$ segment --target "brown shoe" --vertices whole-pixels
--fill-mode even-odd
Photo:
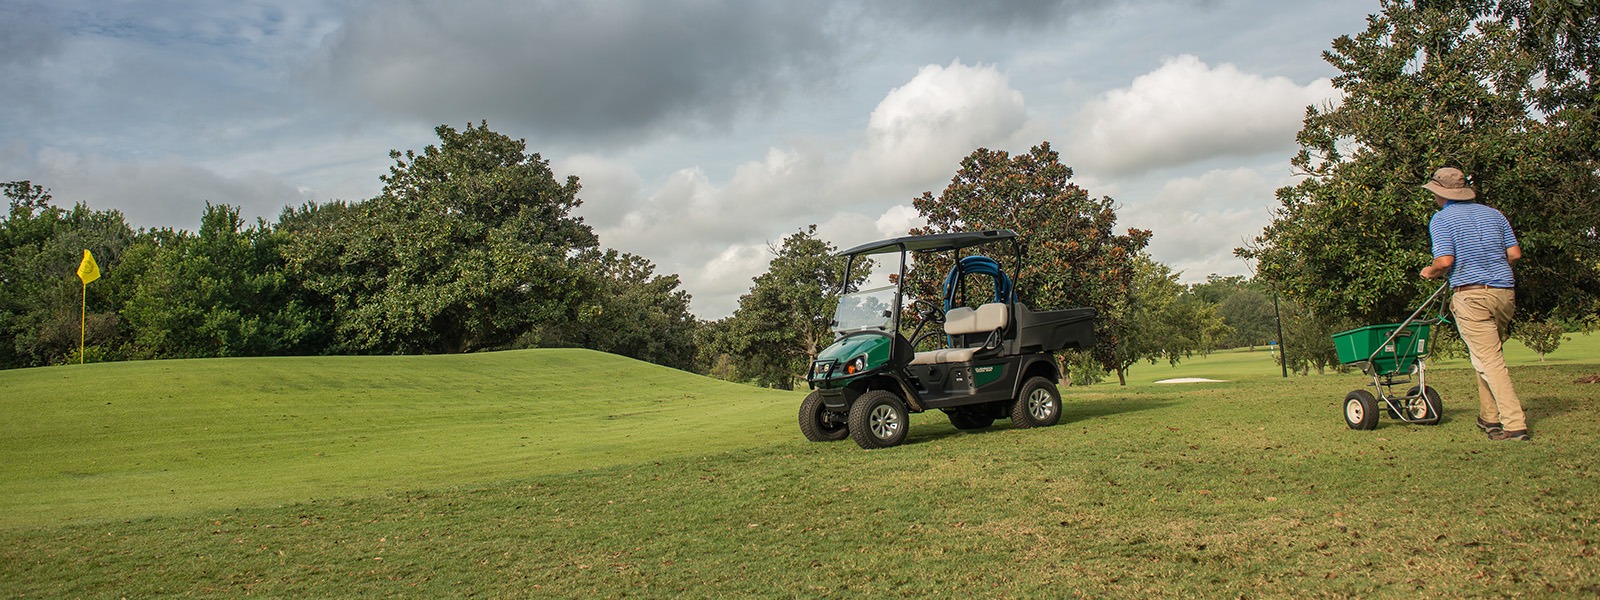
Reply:
[[[1509,430],[1497,429],[1488,432],[1488,438],[1493,441],[1526,441],[1532,438],[1527,429],[1515,430]]]
[[[1480,417],[1476,417],[1476,425],[1484,432],[1487,433],[1494,431],[1503,429],[1502,424],[1497,422],[1486,422]]]

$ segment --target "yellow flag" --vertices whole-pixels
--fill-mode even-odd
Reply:
[[[85,248],[82,261],[76,273],[85,285],[96,280],[100,277],[100,272],[91,252]]]

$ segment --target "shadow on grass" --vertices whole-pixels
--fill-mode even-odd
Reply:
[[[1542,420],[1557,418],[1579,409],[1580,403],[1554,396],[1539,395],[1530,397],[1521,397],[1521,403],[1530,425]],[[1464,402],[1455,407],[1445,406],[1443,424],[1447,424],[1457,419],[1472,424],[1479,415],[1479,409],[1476,397],[1473,397],[1470,405]]]
[[[1057,425],[1075,425],[1089,419],[1164,408],[1178,403],[1172,400],[1148,398],[1137,398],[1117,401],[1098,401],[1090,403],[1068,404],[1064,405],[1061,419]],[[1014,429],[1008,419],[999,419],[990,427],[974,430],[960,430],[947,423],[940,427],[924,427],[914,428],[904,444],[911,445],[939,441],[947,438],[964,435],[985,435]],[[930,409],[930,413],[938,411]]]
[[[1062,422],[1075,421],[1087,418],[1109,416],[1165,408],[1178,404],[1178,401],[1162,398],[1127,398],[1113,401],[1099,401],[1083,403],[1069,403],[1064,406]]]

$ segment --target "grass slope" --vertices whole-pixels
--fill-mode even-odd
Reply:
[[[1361,376],[1269,377],[1222,383],[1064,389],[1067,404],[1062,425],[1026,430],[955,431],[938,413],[915,415],[908,445],[870,453],[851,444],[803,442],[792,422],[798,395],[718,388],[693,376],[642,368],[636,375],[654,380],[569,392],[558,373],[635,364],[590,353],[558,368],[532,370],[528,381],[472,392],[476,408],[436,409],[483,381],[546,358],[537,352],[319,366],[320,359],[288,364],[271,377],[209,389],[204,383],[237,371],[224,361],[157,364],[171,371],[126,377],[130,382],[164,378],[207,389],[185,397],[319,398],[348,408],[211,409],[258,423],[272,423],[275,413],[325,416],[353,427],[372,420],[361,434],[324,426],[295,452],[258,460],[339,486],[330,464],[310,457],[352,445],[388,445],[419,435],[434,440],[402,461],[377,447],[359,452],[394,471],[345,491],[306,486],[307,492],[175,509],[171,502],[109,508],[96,519],[61,524],[53,513],[0,528],[0,596],[51,597],[262,595],[271,597],[448,596],[646,597],[1586,597],[1600,593],[1600,385],[1573,383],[1600,364],[1517,366],[1513,373],[1537,435],[1532,443],[1488,443],[1470,423],[1475,412],[1471,373],[1440,368],[1429,377],[1445,398],[1447,423],[1432,428],[1384,421],[1376,432],[1346,430],[1339,401]],[[128,414],[114,426],[151,444],[224,455],[203,430],[162,428],[172,409]],[[605,416],[655,409],[614,434],[610,451],[569,449],[596,435],[544,436],[542,420],[589,415],[563,424],[574,430],[604,430]],[[375,396],[408,400],[360,401],[362,384],[320,393],[305,372],[365,373]],[[482,465],[456,447],[498,438],[500,449],[529,444],[521,461]],[[94,412],[105,397],[77,403],[7,400],[100,426],[70,412]],[[36,434],[32,442],[86,460],[105,456]],[[425,477],[405,474],[430,451],[461,456],[461,464],[439,459]],[[195,481],[243,461],[192,460]],[[55,378],[71,369],[0,375],[7,390],[32,377]],[[56,491],[59,502],[82,503],[70,485]],[[384,444],[356,440],[402,429]],[[731,420],[702,410],[743,410]],[[686,439],[651,432],[686,430]]]
[[[233,359],[111,363],[0,372],[0,385],[7,397],[0,406],[0,527],[89,519],[124,519],[492,481],[765,444],[791,433],[776,415],[793,411],[794,394],[735,385],[616,356],[584,350],[535,350],[474,355]]]

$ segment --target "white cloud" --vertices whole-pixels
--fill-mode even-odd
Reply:
[[[752,279],[765,271],[773,256],[767,243],[752,244],[735,244],[726,246],[698,269],[688,269],[680,272],[684,288],[692,291],[692,312],[701,318],[718,319],[732,314],[737,307],[739,297],[749,290]]]
[[[583,203],[575,212],[591,226],[600,229],[616,227],[641,197],[642,179],[629,163],[596,155],[584,154],[551,161],[551,167],[557,179],[564,182],[568,175],[578,176],[581,186],[579,196]],[[603,244],[608,240],[602,239]]]
[[[1276,188],[1285,185],[1288,181],[1272,181],[1254,168],[1211,170],[1195,177],[1183,177],[1170,180],[1154,193],[1152,200],[1123,208],[1120,215],[1128,226],[1151,230],[1153,234],[1148,250],[1152,257],[1183,273],[1183,281],[1200,281],[1210,274],[1231,275],[1247,273],[1247,264],[1233,255],[1233,250],[1258,234],[1268,222]]]
[[[837,198],[826,191],[833,173],[823,156],[813,151],[771,148],[763,159],[740,164],[726,183],[718,186],[699,168],[685,168],[670,175],[656,187],[644,193],[624,192],[630,199],[607,198],[605,207],[585,205],[578,211],[594,224],[604,246],[652,258],[663,272],[678,272],[694,298],[694,312],[702,317],[719,318],[732,312],[739,292],[748,289],[750,279],[764,270],[768,259],[754,261],[755,247],[764,253],[771,244],[809,224],[817,224],[835,217]],[[563,166],[577,171],[585,168],[581,162]],[[607,172],[589,161],[590,172]],[[627,188],[613,183],[609,189]]]
[[[946,66],[926,65],[907,83],[890,91],[872,112],[867,129],[867,147],[852,159],[847,181],[852,185],[867,189],[886,187],[927,187],[954,172],[960,159],[980,147],[1007,144],[1027,123],[1027,113],[1022,93],[1011,88],[1007,77],[993,66],[967,66],[957,60]]]
[[[749,241],[771,233],[821,221],[831,215],[831,196],[824,191],[830,174],[823,155],[772,147],[763,159],[740,164],[726,184],[718,186],[699,168],[681,169],[671,175],[642,201],[636,202],[610,227],[601,227],[602,240],[618,244],[618,248],[648,256],[655,251],[670,253],[686,244]]]
[[[1246,157],[1292,149],[1306,107],[1338,97],[1329,79],[1319,79],[1303,86],[1282,77],[1264,77],[1241,71],[1230,63],[1211,68],[1191,54],[1168,59],[1160,68],[1134,79],[1128,87],[1107,92],[1082,109],[1076,117],[1078,132],[1069,152],[1079,164],[1112,173],[1135,174],[1152,169],[1182,165],[1222,157]]]
[[[927,225],[926,220],[914,207],[907,205],[896,205],[883,213],[875,222],[877,233],[883,238],[891,238],[907,235],[910,229]]]

